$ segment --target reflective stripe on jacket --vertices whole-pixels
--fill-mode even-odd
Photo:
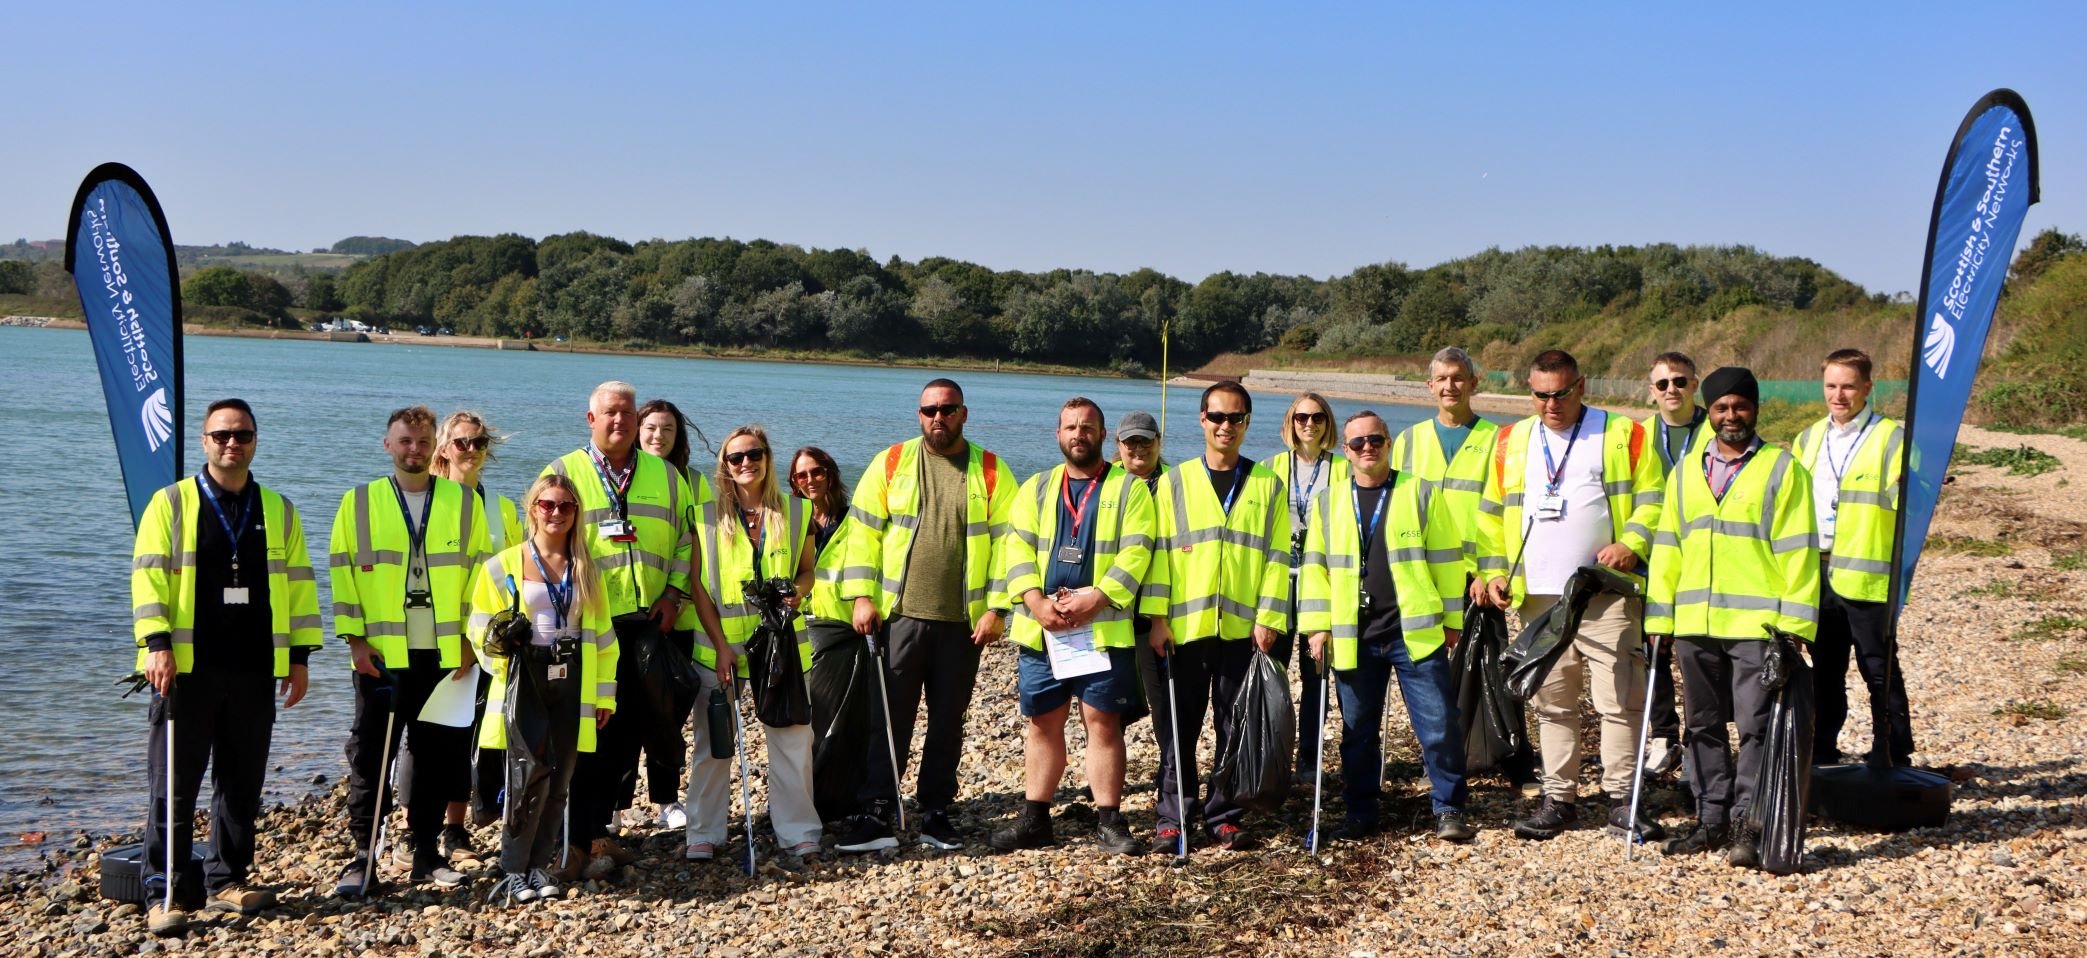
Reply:
[[[1090,584],[1101,591],[1108,600],[1091,621],[1096,648],[1130,648],[1135,646],[1134,625],[1140,591],[1151,565],[1158,528],[1152,496],[1146,485],[1121,468],[1110,468],[1081,522],[1094,524]],[[1012,507],[1010,533],[1000,543],[1000,576],[1004,578],[1013,613],[1009,636],[1017,644],[1040,652],[1044,647],[1043,627],[1031,614],[1022,597],[1031,589],[1041,590],[1058,547],[1058,503],[1066,467],[1060,465],[1031,477],[1021,488]]]
[[[407,516],[401,507],[390,478],[383,478],[345,492],[333,523],[328,552],[336,635],[362,637],[382,656],[387,667],[402,668],[408,659],[407,613],[408,565],[411,543]],[[455,668],[461,664],[462,632],[474,578],[488,551],[484,521],[474,493],[454,481],[432,477],[425,515],[425,560],[433,611],[435,637],[442,667]]]
[[[866,596],[874,602],[880,617],[889,617],[904,589],[907,562],[919,523],[921,438],[916,438],[877,453],[855,487],[850,512],[856,528],[849,534],[847,557],[840,576],[840,597],[848,602]],[[974,625],[989,610],[1008,610],[1005,582],[991,577],[997,543],[1006,535],[1008,519],[1016,493],[1014,476],[1004,462],[993,456],[994,479],[987,480],[985,459],[990,455],[975,443],[968,444],[963,587],[968,617]]]
[[[506,658],[488,654],[484,646],[492,616],[514,605],[517,598],[508,581],[511,575],[514,590],[522,588],[524,568],[533,561],[525,554],[525,544],[507,548],[486,561],[475,580],[467,632],[479,661],[493,677],[478,740],[483,748],[498,749],[506,748],[505,706],[510,663]],[[594,752],[596,744],[595,708],[616,709],[616,669],[619,651],[612,622],[604,606],[599,603],[579,610],[579,752]],[[519,611],[534,620],[527,607]]]
[[[1873,603],[1887,600],[1902,468],[1903,431],[1898,421],[1880,416],[1861,445],[1851,454],[1838,483],[1837,514],[1827,573],[1834,591],[1843,598]],[[1822,419],[1800,434],[1793,447],[1797,460],[1814,474],[1831,465],[1819,463],[1829,419]]]
[[[196,477],[186,477],[154,494],[141,518],[135,537],[131,581],[135,640],[138,646],[137,668],[143,672],[148,657],[147,640],[157,634],[169,634],[178,673],[192,672],[194,631],[198,523],[203,500]],[[315,579],[301,522],[293,503],[272,490],[256,483],[262,510],[270,603],[274,675],[278,678],[288,677],[292,646],[317,647],[323,642]]]
[[[662,459],[641,449],[633,449],[632,475],[627,490],[627,515],[636,537],[635,542],[617,542],[601,534],[600,523],[618,518],[617,512],[588,448],[566,454],[542,470],[569,478],[579,492],[581,508],[579,519],[604,583],[610,617],[649,610],[669,586],[690,595],[689,564],[692,560],[693,538],[688,534],[686,510],[696,497],[682,474]]]
[[[1449,513],[1446,495],[1416,476],[1394,472],[1381,530],[1396,594],[1403,640],[1414,662],[1426,658],[1444,645],[1444,627],[1462,629],[1464,570],[1459,528]],[[1355,518],[1356,498],[1352,481],[1329,487],[1314,497],[1299,585],[1299,632],[1331,632],[1333,668],[1343,671],[1356,668],[1361,631],[1360,604],[1364,575],[1361,534]]]
[[[1400,476],[1410,475],[1437,490],[1458,530],[1465,574],[1474,575],[1478,572],[1477,517],[1484,489],[1487,466],[1496,446],[1499,425],[1479,417],[1453,456],[1446,455],[1432,419],[1420,422],[1401,432],[1392,443],[1389,456],[1392,467]]]
[[[1667,506],[1660,519],[1650,563],[1644,629],[1645,633],[1765,641],[1764,625],[1772,625],[1811,641],[1816,637],[1820,589],[1815,517],[1809,473],[1782,447],[1764,443],[1732,481],[1721,502],[1714,498],[1705,476],[1704,460],[1711,449],[1695,450],[1670,473],[1665,492]]]
[[[1524,565],[1515,565],[1525,543],[1524,488],[1529,429],[1542,428],[1539,417],[1532,416],[1498,430],[1492,468],[1488,470],[1477,516],[1478,540],[1477,570],[1482,577],[1509,577],[1512,600],[1519,605],[1526,596]],[[1601,439],[1603,488],[1610,512],[1613,540],[1627,545],[1640,561],[1640,571],[1649,556],[1651,536],[1660,519],[1662,488],[1659,461],[1647,449],[1646,431],[1640,424],[1620,415],[1607,414]]]
[[[783,528],[766,528],[759,566],[756,571],[753,545],[738,515],[722,515],[722,509],[737,509],[716,498],[701,507],[697,533],[702,565],[702,585],[716,607],[724,639],[735,648],[737,674],[749,675],[744,645],[760,625],[759,613],[745,595],[744,585],[756,577],[796,580],[802,552],[810,534],[811,502],[793,497],[784,500]],[[812,647],[804,616],[792,619],[802,667],[808,671],[811,667]],[[715,650],[708,642],[697,641],[694,648],[696,661],[709,668],[715,668]],[[725,521],[734,524],[729,532],[725,531]],[[771,515],[765,520],[771,524],[776,517]]]
[[[1143,615],[1167,614],[1174,641],[1184,643],[1210,638],[1241,639],[1249,637],[1257,624],[1281,633],[1289,627],[1290,518],[1283,485],[1265,464],[1257,462],[1242,480],[1229,515],[1216,495],[1204,460],[1200,457],[1177,464],[1160,482],[1157,508],[1161,547],[1168,560],[1164,573],[1149,575],[1140,610]]]

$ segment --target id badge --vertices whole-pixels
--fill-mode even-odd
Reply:
[[[635,537],[631,523],[627,520],[620,520],[612,519],[603,521],[598,524],[598,530],[601,537],[613,541],[625,542],[634,541]]]
[[[1056,557],[1058,562],[1070,565],[1079,565],[1083,560],[1083,553],[1076,545],[1064,545],[1057,550]]]
[[[546,678],[553,681],[565,679],[568,674],[569,666],[562,663],[549,665],[546,670]]]
[[[248,605],[250,600],[250,592],[248,587],[224,587],[223,592],[223,605]]]
[[[1537,499],[1536,516],[1539,520],[1550,521],[1556,521],[1563,518],[1566,506],[1565,499],[1560,493],[1547,493]]]

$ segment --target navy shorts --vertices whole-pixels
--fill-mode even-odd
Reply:
[[[1054,678],[1047,653],[1018,646],[1018,680],[1021,715],[1028,717],[1040,716],[1065,706],[1075,697],[1097,711],[1119,714],[1131,708],[1141,693],[1136,671],[1134,650],[1130,648],[1109,648],[1104,650],[1110,658],[1111,667],[1104,671],[1064,680]]]

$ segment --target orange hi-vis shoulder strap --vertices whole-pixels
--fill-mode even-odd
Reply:
[[[1498,430],[1494,460],[1497,481],[1502,489],[1506,489],[1506,462],[1508,455],[1509,443],[1516,424],[1510,424]]]
[[[984,451],[982,455],[982,466],[988,503],[996,491],[997,481],[997,457],[992,451]],[[886,511],[889,512],[888,499],[888,488],[895,474],[903,443],[894,443],[887,451],[885,459],[885,483]]]
[[[1644,449],[1647,431],[1642,424],[1631,420],[1632,429],[1629,442],[1629,466],[1634,477]]]

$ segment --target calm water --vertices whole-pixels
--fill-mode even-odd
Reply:
[[[585,443],[584,404],[593,384],[616,377],[634,383],[642,398],[663,397],[677,403],[714,442],[739,423],[761,423],[779,450],[821,444],[852,474],[883,446],[918,434],[915,411],[920,386],[935,373],[918,370],[497,351],[450,347],[195,337],[187,339],[187,430],[198,429],[207,402],[226,396],[244,397],[256,408],[260,434],[254,474],[300,506],[329,625],[326,648],[314,656],[310,694],[275,725],[269,800],[297,799],[319,773],[332,782],[346,773],[341,749],[352,705],[346,652],[332,636],[324,564],[331,517],[344,490],[389,472],[380,437],[389,410],[422,401],[439,411],[473,408],[509,437],[486,472],[487,485],[516,498],[546,462]],[[16,459],[0,476],[0,495],[25,536],[0,548],[0,709],[10,718],[8,742],[0,757],[0,864],[34,855],[17,836],[43,830],[59,843],[80,827],[96,832],[133,828],[145,813],[145,703],[110,690],[134,665],[128,582],[131,528],[88,337],[80,331],[0,328],[0,409],[5,409],[4,441]],[[966,388],[970,438],[1004,457],[1020,479],[1055,462],[1056,410],[1073,394],[1095,399],[1113,421],[1134,408],[1159,413],[1160,387],[1154,382],[973,372],[953,376]],[[1169,461],[1199,450],[1195,390],[1168,390]],[[1258,459],[1277,451],[1283,397],[1263,396],[1246,451]],[[1429,413],[1416,407],[1378,406],[1396,429]],[[200,466],[199,441],[190,436],[188,468]],[[1360,405],[1336,400],[1336,419]]]

